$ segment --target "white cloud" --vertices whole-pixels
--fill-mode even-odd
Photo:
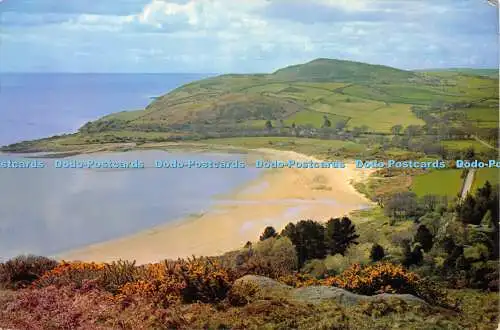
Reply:
[[[311,1],[313,2],[343,9],[344,10],[350,11],[354,11],[365,10],[372,6],[374,2],[373,0],[314,0],[316,1]]]
[[[437,64],[444,58],[459,65],[461,57],[463,63],[470,63],[472,57],[478,63],[496,63],[496,50],[487,51],[488,46],[496,49],[496,35],[485,32],[493,20],[478,6],[442,0],[437,3],[428,0],[183,0],[149,0],[142,7],[127,15],[83,14],[43,17],[52,23],[46,26],[32,17],[25,17],[21,23],[31,22],[31,26],[15,27],[2,31],[2,45],[0,55],[21,67],[22,59],[31,66],[52,57],[54,63],[65,63],[66,67],[90,67],[92,71],[107,70],[122,70],[214,72],[270,71],[278,67],[322,57],[342,58],[412,68]],[[29,48],[46,50],[43,58],[25,57],[17,53]],[[463,23],[470,15],[477,15],[474,26]],[[9,18],[9,23],[21,19],[17,16]],[[64,19],[62,24],[56,23],[59,19]],[[71,58],[79,59],[68,63]],[[492,9],[486,4],[486,10]],[[433,48],[428,45],[440,45]]]

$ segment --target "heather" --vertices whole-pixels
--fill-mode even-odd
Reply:
[[[481,314],[466,304],[470,296],[461,297],[428,284],[416,274],[407,270],[403,266],[380,261],[366,266],[355,265],[338,275],[318,279],[303,273],[292,271],[287,275],[271,270],[276,265],[271,262],[260,268],[247,267],[242,264],[238,266],[223,266],[219,258],[192,258],[185,260],[170,261],[138,266],[124,261],[108,264],[70,262],[61,262],[28,285],[16,290],[3,290],[0,299],[1,308],[0,315],[1,326],[16,329],[258,329],[264,327],[271,329],[365,329],[364,325],[382,329],[395,320],[410,329],[418,324],[431,326],[428,317],[445,326],[472,326],[471,316],[486,327],[496,321],[496,312],[491,303],[496,301],[494,296],[472,292],[476,303],[481,300],[490,302]],[[428,306],[412,307],[403,301],[394,300],[369,303],[356,306],[344,306],[331,302],[314,305],[277,296],[264,299],[244,299],[245,295],[231,291],[234,281],[245,274],[252,273],[251,269],[257,269],[260,274],[277,278],[280,282],[299,287],[317,285],[341,287],[353,292],[369,295],[385,292],[390,293],[409,293],[428,301]]]

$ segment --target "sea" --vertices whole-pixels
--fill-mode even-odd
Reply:
[[[258,177],[260,171],[254,167],[221,169],[191,168],[155,168],[156,161],[183,163],[193,161],[216,161],[235,162],[242,159],[243,155],[233,154],[199,153],[152,151],[133,151],[129,152],[80,155],[63,159],[84,162],[144,163],[144,168],[64,168],[56,164],[59,159],[35,158],[31,155],[0,154],[0,259],[4,260],[20,254],[30,254],[51,256],[88,245],[125,236],[162,224],[199,215],[213,207],[219,196],[225,195]],[[142,109],[156,97],[182,85],[209,76],[198,74],[0,74],[0,145],[59,134],[73,132],[85,122],[116,111]],[[44,168],[1,168],[6,164],[20,161],[43,162]]]
[[[143,109],[155,98],[171,90],[193,81],[213,76],[209,74],[119,74],[63,73],[0,73],[0,146],[21,141],[74,132],[86,122],[97,119],[104,115],[119,111]]]

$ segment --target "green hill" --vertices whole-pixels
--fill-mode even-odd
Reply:
[[[415,79],[419,77],[413,72],[401,70],[385,66],[368,64],[359,62],[331,59],[320,58],[304,64],[290,66],[277,71],[272,75],[278,79],[297,81],[313,81],[326,82],[333,81],[351,83],[363,83],[375,81],[406,82],[411,79]]]
[[[161,141],[165,139],[252,136],[297,136],[318,137],[318,132],[333,139],[345,138],[345,134],[362,133],[390,135],[394,126],[401,126],[401,131],[410,126],[425,127],[439,129],[439,123],[445,116],[449,117],[440,125],[469,131],[471,121],[480,131],[498,126],[498,79],[455,72],[412,72],[385,66],[333,59],[317,59],[304,64],[290,66],[269,74],[226,74],[189,83],[155,99],[143,110],[115,113],[84,125],[76,135],[66,136],[62,139],[74,143]],[[28,146],[33,149],[37,141],[10,146],[7,150],[23,150]]]

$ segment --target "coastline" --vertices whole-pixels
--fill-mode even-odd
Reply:
[[[87,246],[56,255],[56,259],[86,261],[109,262],[120,259],[135,260],[139,264],[155,262],[165,259],[174,259],[195,256],[206,256],[217,255],[240,248],[248,241],[256,241],[266,226],[273,226],[279,231],[290,222],[296,222],[303,219],[313,219],[317,221],[326,221],[332,217],[347,215],[352,211],[371,206],[372,202],[355,190],[353,183],[365,180],[373,171],[365,169],[355,169],[354,163],[346,163],[346,168],[332,169],[266,169],[258,178],[229,194],[216,199],[217,205],[205,213],[198,215],[180,219],[124,237]],[[315,158],[291,151],[283,151],[262,148],[247,150],[248,159],[262,158],[270,160],[278,160],[321,161]]]

